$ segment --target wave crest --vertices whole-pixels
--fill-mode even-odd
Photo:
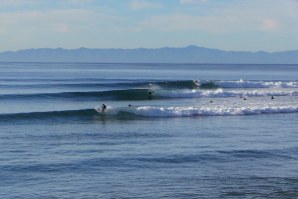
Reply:
[[[298,105],[296,106],[286,105],[288,106],[263,106],[265,107],[258,106],[252,107],[254,106],[240,107],[227,107],[223,106],[209,107],[164,107],[142,106],[138,107],[118,108],[112,108],[105,112],[101,112],[97,110],[100,114],[105,115],[117,115],[123,113],[132,114],[137,116],[152,117],[181,117],[204,116],[222,116],[245,115],[269,114],[280,113],[291,113],[298,112]]]

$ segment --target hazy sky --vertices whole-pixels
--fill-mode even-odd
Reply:
[[[216,48],[226,50],[243,50],[256,51],[260,50],[271,51],[278,51],[298,49],[298,0],[0,0],[0,51],[47,47],[52,48],[60,47],[69,49],[82,47],[93,48],[134,48],[143,47],[147,48],[172,47],[183,47],[191,44],[211,48]]]

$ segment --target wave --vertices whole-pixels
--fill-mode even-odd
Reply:
[[[218,86],[222,88],[298,88],[298,82],[296,81],[245,81],[241,79],[240,80],[232,81],[214,81],[213,83]]]
[[[0,88],[13,89],[33,89],[31,88],[43,89],[54,88],[67,89],[69,88],[74,89],[78,88],[82,89],[86,88],[87,89],[94,88],[92,89],[98,88],[96,89],[109,88],[114,88],[118,89],[123,88],[144,88],[149,87],[150,83],[146,82],[108,82],[110,81],[96,83],[98,82],[90,83],[82,82],[64,83],[58,82],[36,83],[32,82],[26,83],[4,83],[0,81]]]
[[[75,88],[79,87],[82,88],[87,87],[85,88],[93,87],[91,88],[109,87],[116,88],[114,87],[125,88],[127,87],[132,88],[142,88],[159,87],[165,89],[190,89],[205,88],[209,89],[218,88],[272,88],[276,87],[281,88],[298,88],[298,81],[260,81],[242,80],[244,79],[236,80],[167,80],[163,81],[155,80],[150,80],[146,81],[142,80],[136,80],[132,81],[123,79],[108,79],[82,80],[71,80],[44,80],[32,81],[34,80],[26,81],[23,80],[20,82],[17,80],[10,81],[6,80],[0,80],[0,87],[18,87],[23,88],[30,87],[41,87],[39,88],[48,87],[68,87]]]
[[[200,88],[201,85],[200,85],[198,80],[194,81],[195,80],[178,80],[174,81],[163,81],[149,82],[147,83],[150,89],[154,88],[165,89],[195,89]]]
[[[241,79],[239,80],[235,80],[231,81],[227,80],[185,80],[157,81],[149,82],[141,84],[143,86],[149,86],[149,88],[153,87],[153,88],[157,87],[161,89],[208,89],[229,88],[298,88],[298,82],[296,81],[246,81]]]
[[[160,99],[183,98],[216,98],[239,97],[247,96],[250,97],[273,96],[298,96],[298,90],[288,89],[273,89],[239,90],[235,90],[213,89],[181,89],[177,90],[171,89],[156,89],[129,89],[121,90],[99,91],[73,92],[47,93],[25,94],[8,94],[0,95],[0,100],[45,100],[66,99],[71,101],[94,100],[115,100],[130,101],[147,100]]]
[[[6,85],[0,84],[0,89],[2,85],[2,87],[6,89],[17,88],[16,94],[11,93],[13,90],[6,94],[0,94],[0,100],[21,100],[44,99],[58,99],[81,100],[95,99],[108,100],[145,100],[152,99],[153,95],[149,95],[149,93],[153,93],[155,90],[166,89],[189,89],[198,88],[194,81],[155,81],[143,82],[139,81],[137,82],[112,82],[114,83],[109,82],[97,84],[98,83],[66,84],[45,84],[13,85]],[[60,92],[26,93],[27,90],[23,90],[25,93],[19,93],[22,89],[31,88],[37,88],[39,89],[44,87],[46,88],[42,90],[46,90],[52,87],[68,87],[73,89],[77,88],[81,90],[81,88],[92,89],[88,91],[66,91]],[[99,91],[95,90],[98,89]]]
[[[89,120],[116,119],[142,119],[150,117],[150,118],[154,117],[158,118],[169,117],[185,117],[208,116],[226,116],[249,115],[267,114],[284,113],[294,113],[298,112],[298,105],[295,106],[291,105],[284,106],[274,106],[236,107],[227,107],[223,106],[213,107],[165,107],[143,106],[121,107],[108,107],[107,111],[101,112],[100,108],[91,109],[73,110],[52,111],[44,112],[13,113],[7,114],[0,114],[0,121],[2,122],[26,120],[48,120],[60,122],[66,120],[70,121],[75,120],[83,121],[84,119]]]
[[[158,81],[136,82],[98,84],[81,84],[92,91],[74,91],[60,92],[32,93],[10,94],[0,94],[0,100],[15,100],[50,99],[85,100],[143,100],[154,99],[177,98],[190,98],[213,97],[226,97],[249,96],[283,96],[298,95],[298,82],[293,81],[289,82],[283,81],[245,81],[241,80],[235,81],[201,81],[185,80],[181,81]],[[80,88],[80,84],[70,84],[67,86],[71,86]],[[108,90],[102,90],[104,84]],[[96,90],[96,86],[98,86],[99,91]],[[17,91],[20,92],[21,88]]]
[[[114,100],[112,99],[121,100],[144,100],[148,99],[149,94],[149,89],[128,89],[124,90],[120,90],[102,91],[97,91],[69,92],[49,93],[45,93],[23,94],[8,94],[0,95],[0,100],[18,100],[23,99],[21,100],[43,99],[61,99],[78,100],[99,99],[106,99]]]
[[[93,109],[84,109],[80,110],[68,110],[56,111],[38,112],[18,113],[0,114],[0,120],[1,122],[9,120],[32,120],[49,119],[76,118],[82,119],[83,118],[89,118],[98,115],[97,111]]]
[[[298,91],[292,90],[239,90],[226,90],[222,89],[210,90],[198,90],[192,89],[194,90],[162,90],[156,91],[154,95],[158,97],[171,98],[215,98],[222,97],[220,98],[233,97],[238,97],[247,96],[251,97],[272,96],[296,96],[298,95]]]
[[[258,106],[236,107],[228,107],[224,106],[210,107],[160,107],[144,106],[136,107],[114,108],[109,108],[105,111],[103,113],[99,107],[95,110],[101,115],[111,116],[115,116],[123,114],[139,116],[150,117],[181,117],[204,116],[223,116],[246,115],[268,114],[279,113],[293,113],[298,112],[298,106],[287,105],[285,106]]]

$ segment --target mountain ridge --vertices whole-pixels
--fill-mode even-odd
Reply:
[[[258,52],[244,51],[227,51],[216,49],[201,47],[193,45],[179,48],[168,47],[156,48],[136,48],[132,49],[114,48],[103,49],[99,48],[85,48],[83,47],[75,49],[51,48],[43,48],[27,49],[16,51],[8,51],[0,53],[0,62],[90,62],[113,63],[211,63],[234,64],[298,64],[298,50],[293,50],[276,52],[256,51]]]

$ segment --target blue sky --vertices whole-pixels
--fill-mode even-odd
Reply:
[[[0,51],[15,50],[34,48],[55,48],[60,47],[70,49],[82,47],[93,48],[140,48],[180,47],[192,45],[228,50],[258,51],[263,50],[272,52],[298,49],[298,0],[0,0]]]

